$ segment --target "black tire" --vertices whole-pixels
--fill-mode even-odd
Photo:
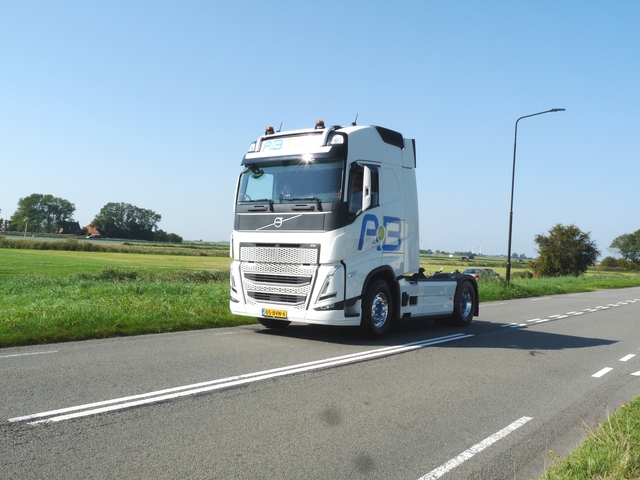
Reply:
[[[362,301],[362,308],[361,329],[368,337],[378,338],[382,337],[390,328],[393,318],[393,301],[390,289],[387,283],[383,280],[376,280],[370,286],[364,295]]]
[[[452,319],[452,324],[459,326],[467,326],[471,323],[476,307],[477,298],[476,297],[476,292],[471,282],[467,280],[464,281],[457,287],[454,299],[454,311]]]
[[[270,318],[258,317],[257,320],[264,326],[268,328],[272,328],[281,329],[286,328],[291,323],[290,321],[274,319]]]

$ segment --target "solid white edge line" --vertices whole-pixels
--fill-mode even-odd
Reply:
[[[448,336],[414,342],[346,355],[263,371],[246,374],[200,383],[99,402],[54,410],[8,419],[9,423],[40,419],[45,419],[28,423],[34,424],[53,421],[58,421],[85,416],[147,404],[213,391],[271,378],[361,361],[368,359],[401,353],[455,340],[473,337],[473,334],[456,334]]]
[[[14,354],[4,355],[0,356],[0,359],[5,358],[9,358],[26,356],[41,355],[47,354],[58,353],[58,351],[56,350],[52,350],[50,351],[44,351],[25,353]]]
[[[604,368],[592,375],[593,378],[599,378],[603,376],[613,370],[613,368],[607,367]]]
[[[466,450],[456,457],[418,479],[420,480],[434,480],[460,465],[471,458],[478,453],[505,437],[531,420],[533,417],[522,417],[513,423],[492,435],[486,438],[477,444]]]

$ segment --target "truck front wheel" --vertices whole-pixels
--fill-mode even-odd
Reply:
[[[469,281],[464,281],[457,287],[454,302],[454,311],[452,320],[455,325],[461,326],[465,326],[469,325],[473,317],[477,300],[475,290],[471,282]]]
[[[391,324],[393,308],[391,292],[387,283],[382,280],[376,280],[370,287],[365,294],[362,301],[362,312],[361,327],[364,333],[375,338],[382,337],[388,330]]]

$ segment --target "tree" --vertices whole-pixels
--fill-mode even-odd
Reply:
[[[14,230],[22,230],[28,226],[31,231],[42,231],[50,233],[57,232],[63,223],[73,221],[72,217],[75,211],[75,206],[67,200],[48,194],[44,195],[35,193],[27,197],[21,198],[18,202],[18,208],[11,218],[11,228]]]
[[[623,258],[636,264],[640,264],[640,230],[637,231],[631,234],[624,234],[617,237],[613,240],[609,248],[618,251]]]
[[[583,232],[574,225],[565,226],[558,224],[549,230],[549,235],[536,235],[534,240],[538,247],[539,258],[533,264],[537,276],[562,276],[567,275],[578,276],[586,272],[589,266],[593,266],[600,253],[595,243],[590,238],[590,233]]]
[[[144,209],[125,203],[114,203],[113,202],[105,205],[91,223],[100,233],[104,237],[127,239],[146,240],[154,240],[154,231],[161,219],[160,215],[149,209]]]
[[[154,232],[154,241],[158,242],[177,243],[183,243],[183,238],[176,234],[172,233],[168,233],[161,229],[159,229]]]
[[[171,243],[181,243],[183,242],[183,238],[181,236],[174,233],[169,233],[167,239],[168,242]]]

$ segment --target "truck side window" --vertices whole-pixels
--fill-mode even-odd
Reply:
[[[361,210],[363,205],[364,171],[364,166],[356,163],[352,165],[349,177],[349,212],[353,214]],[[371,201],[369,208],[375,207],[379,205],[379,194],[378,167],[367,165],[371,176]]]

